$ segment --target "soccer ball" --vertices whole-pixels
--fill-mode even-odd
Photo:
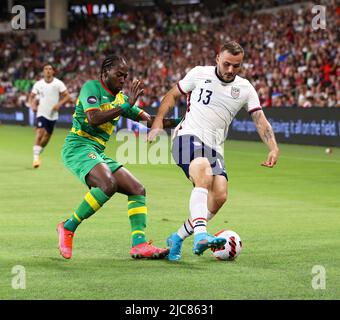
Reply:
[[[231,230],[223,230],[215,234],[216,237],[221,237],[226,239],[227,241],[223,248],[218,249],[214,248],[215,249],[211,249],[214,256],[219,260],[224,260],[228,261],[236,259],[237,256],[241,253],[242,247],[242,242],[239,235],[235,232]]]
[[[325,151],[326,154],[331,154],[332,152],[332,148],[326,148]]]

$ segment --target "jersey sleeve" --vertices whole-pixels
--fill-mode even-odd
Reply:
[[[36,95],[39,93],[37,86],[37,82],[36,81],[32,88],[31,92]]]
[[[177,83],[177,86],[180,91],[182,94],[186,94],[190,92],[195,88],[197,81],[197,75],[199,74],[200,68],[201,67],[196,66],[187,73],[184,78]]]
[[[127,111],[122,113],[122,116],[128,118],[132,120],[137,120],[138,116],[144,111],[138,107],[135,105],[134,105]]]
[[[122,112],[121,116],[122,115],[124,117],[132,120],[136,120],[138,116],[142,111],[142,109],[141,109],[135,105],[134,105],[126,111]],[[128,103],[128,97],[125,95],[123,95],[124,101],[124,103]]]
[[[67,90],[66,86],[65,85],[62,81],[59,81],[59,87],[58,85],[59,89],[59,93],[61,93]]]
[[[255,111],[260,110],[262,109],[258,95],[254,87],[249,82],[249,92],[247,100],[244,106],[245,110],[250,114]]]
[[[94,84],[90,81],[85,83],[81,89],[79,96],[79,102],[82,104],[84,111],[88,111],[94,109],[100,109],[100,92]]]

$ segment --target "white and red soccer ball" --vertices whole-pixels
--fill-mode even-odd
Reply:
[[[231,230],[223,230],[215,234],[216,237],[221,237],[226,239],[226,244],[222,247],[224,248],[216,249],[212,249],[212,253],[217,258],[215,259],[228,261],[236,259],[237,255],[238,257],[241,252],[242,248],[242,242],[240,236],[235,232]]]

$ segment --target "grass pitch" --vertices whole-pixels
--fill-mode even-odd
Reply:
[[[79,227],[74,240],[74,255],[70,261],[64,260],[57,251],[57,234],[55,229],[58,222],[70,216],[73,210],[78,206],[87,190],[62,164],[59,152],[68,130],[56,129],[50,143],[42,155],[42,166],[37,171],[31,168],[34,130],[28,127],[0,126],[0,299],[176,299],[340,299],[340,257],[340,218],[340,149],[335,149],[331,155],[325,154],[323,147],[280,145],[281,155],[278,166],[272,170],[259,165],[267,156],[266,148],[262,143],[229,141],[225,144],[225,160],[229,178],[229,200],[207,228],[212,233],[227,228],[238,232],[244,244],[243,253],[233,262],[223,262],[215,260],[209,251],[199,258],[191,253],[193,238],[185,240],[182,259],[178,264],[165,261],[132,260],[129,255],[130,241],[130,228],[127,216],[127,201],[124,195],[116,195],[97,213]],[[158,246],[165,246],[165,239],[172,232],[176,230],[188,215],[188,201],[192,186],[176,165],[125,165],[146,186],[149,211],[147,233],[149,239],[153,239]],[[16,279],[15,268],[18,264],[25,268],[26,289],[13,289]],[[312,284],[320,285],[318,269],[313,270],[313,266],[322,266],[326,272],[324,289],[313,289]],[[106,154],[115,157],[115,144],[112,138]]]

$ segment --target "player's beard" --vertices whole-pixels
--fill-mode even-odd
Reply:
[[[226,82],[230,82],[234,81],[234,80],[236,76],[236,74],[229,74],[231,75],[227,74],[226,77],[227,75],[227,80],[224,76],[223,78]]]
[[[218,67],[217,65],[217,73],[220,78],[221,79],[225,82],[233,82],[236,76],[236,74],[228,73],[225,75],[229,77],[226,80],[225,76],[222,76],[222,75],[219,68]]]

